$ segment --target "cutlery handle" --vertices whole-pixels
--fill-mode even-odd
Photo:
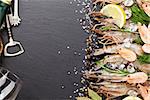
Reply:
[[[17,56],[25,52],[24,51],[24,50],[20,42],[13,41],[13,42],[8,43],[5,45],[4,52],[4,56],[9,56],[10,57]],[[20,50],[19,51],[14,53],[10,53],[8,52],[8,48],[15,47],[13,46],[18,46]]]

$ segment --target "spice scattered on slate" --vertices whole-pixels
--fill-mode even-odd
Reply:
[[[87,34],[91,33],[90,32],[89,30],[92,23],[91,19],[90,18],[90,14],[92,10],[91,7],[91,1],[93,0],[71,0],[68,4],[77,6],[76,7],[76,9],[74,9],[74,13],[77,14],[82,15],[82,17],[76,19],[76,21],[78,21],[82,28],[85,32]],[[74,99],[75,98],[75,95],[81,96],[84,96],[84,92],[88,89],[86,89],[86,85],[83,86],[85,87],[79,88],[79,84],[76,82],[75,82],[72,84],[76,87],[78,87],[78,89],[77,89],[72,93],[76,94],[73,96],[70,95],[69,97],[70,99]],[[67,71],[67,75],[72,75],[70,74],[78,75],[81,71],[81,73],[85,72],[85,67],[81,66],[81,69],[80,70],[76,68],[78,67],[76,66],[73,67],[73,72],[71,71]],[[76,56],[81,56],[83,51],[85,51],[85,50],[83,47],[79,53],[79,51],[75,51],[72,53]],[[82,76],[80,82],[81,84],[85,84],[85,80]],[[71,50],[70,46],[68,45],[67,44],[66,49],[70,49]],[[63,85],[61,85],[61,89],[63,89],[66,87]],[[60,55],[62,53],[59,49],[58,54]],[[81,61],[84,63],[85,63],[85,60]]]

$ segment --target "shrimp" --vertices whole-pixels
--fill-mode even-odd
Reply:
[[[96,56],[99,55],[106,53],[112,53],[117,54],[119,49],[122,49],[120,48],[125,47],[121,44],[117,45],[107,46],[101,49],[95,49],[94,53],[92,54]]]
[[[141,96],[142,96],[144,100],[150,100],[150,86],[143,86],[139,84],[138,83],[139,90],[141,94]]]
[[[146,25],[141,25],[143,26],[139,25],[138,30],[139,28],[138,32],[139,30],[140,36],[141,38],[144,43],[149,44],[150,44],[150,28],[147,28]]]
[[[117,44],[125,42],[126,39],[127,41],[127,39],[131,42],[136,39],[136,34],[133,33],[132,35],[132,33],[130,34],[126,32],[122,32],[118,30],[117,32],[117,28],[112,25],[107,25],[109,26],[105,25],[104,29],[107,28],[105,29],[109,28],[107,29],[109,30],[103,31],[103,26],[102,24],[96,24],[92,29],[91,31],[101,35],[103,36],[98,37],[99,41],[99,43],[104,45],[113,44]],[[99,27],[97,26],[102,26],[102,27],[101,27],[102,29],[102,30],[100,29],[96,29],[96,27]],[[110,28],[110,31],[109,29]]]
[[[137,73],[129,74],[126,76],[118,76],[114,75],[116,74],[112,75],[107,74],[109,75],[98,75],[90,74],[92,75],[86,74],[85,73],[85,77],[88,78],[102,79],[105,80],[112,82],[117,82],[118,83],[122,82],[126,82],[130,84],[143,83],[145,83],[148,79],[148,75],[146,73],[142,72],[135,72]]]
[[[105,96],[110,95],[112,99],[113,96],[113,98],[116,97],[126,95],[134,96],[133,95],[135,96],[139,94],[138,91],[138,89],[136,87],[128,85],[125,83],[115,83],[107,82],[103,82],[99,84],[102,86],[99,86],[98,93],[103,93],[107,95]]]
[[[95,4],[99,2],[103,2],[112,3],[120,3],[124,1],[125,0],[95,0],[94,3]]]
[[[106,40],[112,41],[109,43],[116,43],[117,44],[122,43],[125,41],[123,40],[130,39],[128,40],[133,41],[136,37],[136,35],[134,34],[129,34],[125,32],[115,31],[109,31],[107,32],[103,32],[103,34],[106,34],[101,37],[99,37],[101,43],[104,41],[108,41]],[[103,43],[106,44],[108,43]]]
[[[109,46],[107,46],[103,48],[99,49],[95,49],[94,53],[92,54],[96,56],[99,55],[106,53],[112,53],[117,54],[120,49],[126,47],[126,43],[122,44],[115,45]],[[137,44],[131,44],[129,48],[130,49],[136,53],[137,55],[141,55],[143,53],[142,48],[143,47]]]

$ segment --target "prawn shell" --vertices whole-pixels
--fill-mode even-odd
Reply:
[[[143,51],[146,53],[150,53],[150,44],[144,44],[142,47]]]
[[[138,73],[130,74],[127,76],[127,82],[131,84],[134,83],[145,83],[148,79],[148,77],[146,73],[142,72],[136,72]]]
[[[122,57],[128,61],[132,61],[131,62],[136,60],[137,58],[136,54],[131,50],[130,49],[122,48],[119,50],[119,53],[121,56]]]
[[[139,26],[139,30],[140,36],[143,42],[147,44],[150,44],[150,29],[147,28],[146,25],[142,25],[144,26]]]
[[[142,7],[146,14],[150,17],[150,1],[145,2],[143,5],[142,3]]]
[[[144,99],[145,100],[150,100],[150,87],[144,86],[143,86],[140,84],[138,84],[139,90],[141,94]]]

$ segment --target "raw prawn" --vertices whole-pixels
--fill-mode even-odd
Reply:
[[[112,53],[117,54],[119,49],[124,48],[126,45],[126,43],[122,44],[115,45],[109,46],[107,46],[103,48],[99,49],[95,49],[94,53],[92,54],[96,56],[99,55],[106,53]],[[137,55],[141,55],[143,53],[142,48],[143,47],[137,44],[131,44],[129,48],[130,49],[136,53]]]
[[[94,53],[92,54],[96,56],[99,55],[106,53],[112,53],[117,54],[119,49],[123,48],[125,46],[121,44],[117,45],[107,46],[101,49],[95,49]]]
[[[139,90],[141,94],[144,99],[145,100],[150,100],[150,87],[148,86],[143,86],[139,84],[138,83]]]
[[[140,36],[143,42],[147,44],[150,44],[150,28],[147,28],[146,25],[141,25],[143,26],[139,25],[138,29],[139,29]]]
[[[122,76],[108,75],[97,75],[91,74],[93,75],[88,75],[85,77],[89,78],[93,78],[102,79],[112,82],[126,82],[130,84],[141,83],[145,83],[148,79],[148,77],[146,73],[142,72],[135,72],[137,73],[129,74],[126,76]]]
[[[92,32],[94,32],[103,36],[98,37],[99,41],[99,43],[105,45],[112,44],[116,43],[115,44],[123,43],[126,39],[127,41],[127,39],[131,42],[136,39],[136,34],[132,33],[123,32],[119,31],[116,30],[118,29],[114,27],[116,26],[110,25],[108,25],[108,28],[112,27],[111,28],[115,30],[113,31],[114,30],[110,31],[112,29],[105,31],[103,31],[99,29],[96,29],[96,27],[101,26],[101,24],[97,24],[92,28]],[[107,27],[107,25],[104,26]]]
[[[112,41],[110,43],[114,44],[112,43],[120,44],[118,43],[123,43],[125,39],[129,39],[127,40],[132,41],[136,38],[136,35],[134,34],[129,34],[125,32],[115,31],[110,31],[106,32],[103,32],[104,35],[101,37],[99,37],[101,44],[106,44],[107,46],[107,42],[106,41]],[[104,40],[106,42],[103,43]]]
[[[139,94],[138,91],[138,89],[136,87],[128,85],[129,84],[123,83],[115,83],[107,82],[103,82],[97,85],[100,85],[98,91],[98,93],[103,93],[107,95],[105,96],[109,95],[111,96],[107,98],[109,98],[112,97],[110,98],[114,97],[112,98],[120,96],[127,95],[135,96]]]

